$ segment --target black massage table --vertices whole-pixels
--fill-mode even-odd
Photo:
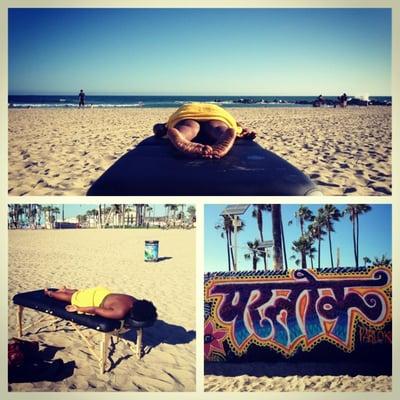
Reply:
[[[283,159],[252,141],[246,140],[238,140],[229,154],[221,159],[210,159],[192,158],[178,152],[171,144],[168,139],[152,136],[139,143],[136,148],[130,151],[114,163],[91,187],[87,192],[88,196],[135,195],[151,195],[158,196],[165,195],[218,196],[234,195],[239,196],[272,195],[286,196],[297,195],[323,195],[306,175]]]
[[[32,292],[19,293],[13,297],[14,304],[18,306],[17,319],[17,329],[18,337],[22,337],[23,331],[46,320],[50,317],[59,318],[69,322],[86,343],[93,356],[98,360],[101,373],[104,374],[108,351],[108,347],[111,336],[116,336],[120,339],[125,341],[133,350],[140,359],[142,355],[142,348],[143,328],[148,327],[154,324],[154,320],[142,322],[138,322],[130,321],[130,328],[125,328],[123,320],[118,320],[66,311],[65,308],[69,303],[55,299],[45,295],[43,290],[30,291]],[[24,308],[28,308],[48,314],[48,315],[28,326],[23,328],[22,320]],[[100,346],[100,354],[96,353],[92,344],[87,336],[83,334],[79,326],[83,326],[96,331],[102,335]],[[137,330],[137,341],[136,346],[118,336],[127,332],[131,327]]]

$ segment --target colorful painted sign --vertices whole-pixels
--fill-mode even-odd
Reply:
[[[380,343],[391,347],[391,267],[375,267],[361,270],[337,269],[320,272],[313,270],[295,270],[285,274],[267,273],[226,273],[206,274],[205,279],[205,336],[204,341],[205,359],[211,361],[221,361],[245,356],[250,350],[259,354],[261,349],[267,349],[266,356],[277,355],[282,359],[289,359],[303,352],[317,352],[319,347],[326,349],[325,343],[329,343],[342,353],[355,353],[358,347]]]

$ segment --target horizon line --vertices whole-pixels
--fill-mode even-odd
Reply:
[[[276,97],[283,97],[287,96],[292,97],[304,97],[319,96],[315,94],[247,94],[212,94],[214,93],[208,94],[189,93],[185,94],[159,94],[155,93],[151,94],[148,93],[144,94],[122,93],[114,92],[116,93],[108,93],[94,92],[91,94],[86,94],[86,96],[142,96],[153,97],[155,96],[160,97],[175,96],[179,97],[190,96],[197,97],[206,96],[210,97],[211,96],[236,97],[243,96],[253,96]],[[70,96],[72,95],[77,96],[77,93],[73,92],[73,93],[52,92],[50,93],[8,93],[8,96],[63,96],[61,95]],[[358,93],[361,94],[367,94],[368,96],[391,97],[391,94],[369,94],[369,93]],[[324,94],[323,96],[333,97],[338,95],[337,93],[335,94]],[[353,94],[348,94],[348,96],[356,96]]]

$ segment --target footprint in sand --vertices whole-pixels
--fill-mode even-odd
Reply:
[[[332,183],[324,182],[320,180],[318,180],[316,181],[317,185],[323,186],[334,187],[339,187],[339,185],[337,184]]]
[[[392,195],[392,193],[389,189],[385,187],[375,186],[371,186],[371,188],[380,193],[388,195]]]
[[[343,194],[347,194],[356,192],[357,190],[357,189],[353,187],[348,187],[350,188],[345,188],[343,192]]]

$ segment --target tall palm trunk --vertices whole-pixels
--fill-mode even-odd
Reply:
[[[307,269],[307,265],[305,251],[302,251],[301,254],[301,268],[303,269]]]
[[[328,228],[329,247],[330,251],[331,267],[334,268],[333,258],[332,251],[331,233],[331,232]]]
[[[282,239],[282,243],[284,259],[285,270],[287,271],[288,268],[287,261],[286,247],[284,231],[282,219],[282,217],[280,223],[281,227]]]
[[[319,232],[318,241],[318,271],[320,268],[320,258],[321,250],[320,252],[321,248],[321,237]]]
[[[282,242],[281,219],[281,208],[280,204],[272,204],[272,220],[274,247],[274,269],[277,271],[283,269],[282,254]]]
[[[358,266],[357,257],[357,247],[356,230],[356,224],[355,215],[353,212],[352,221],[352,227],[353,243],[353,247],[355,264],[356,268]]]
[[[260,238],[261,242],[265,241],[264,240],[263,233],[263,221],[262,212],[261,208],[257,207],[257,222]],[[266,252],[263,252],[262,255],[264,266],[264,270],[267,270],[267,263],[266,256]]]
[[[312,254],[310,252],[309,259],[310,257],[311,268],[314,269],[313,260]]]
[[[356,230],[357,234],[356,239],[356,268],[358,268],[359,264],[359,218],[358,220],[359,216],[357,212],[356,219]]]
[[[257,257],[256,252],[253,252],[252,262],[253,264],[253,271],[257,271]]]
[[[124,203],[122,206],[122,226],[124,230],[125,228],[125,224],[126,210],[126,206]]]

